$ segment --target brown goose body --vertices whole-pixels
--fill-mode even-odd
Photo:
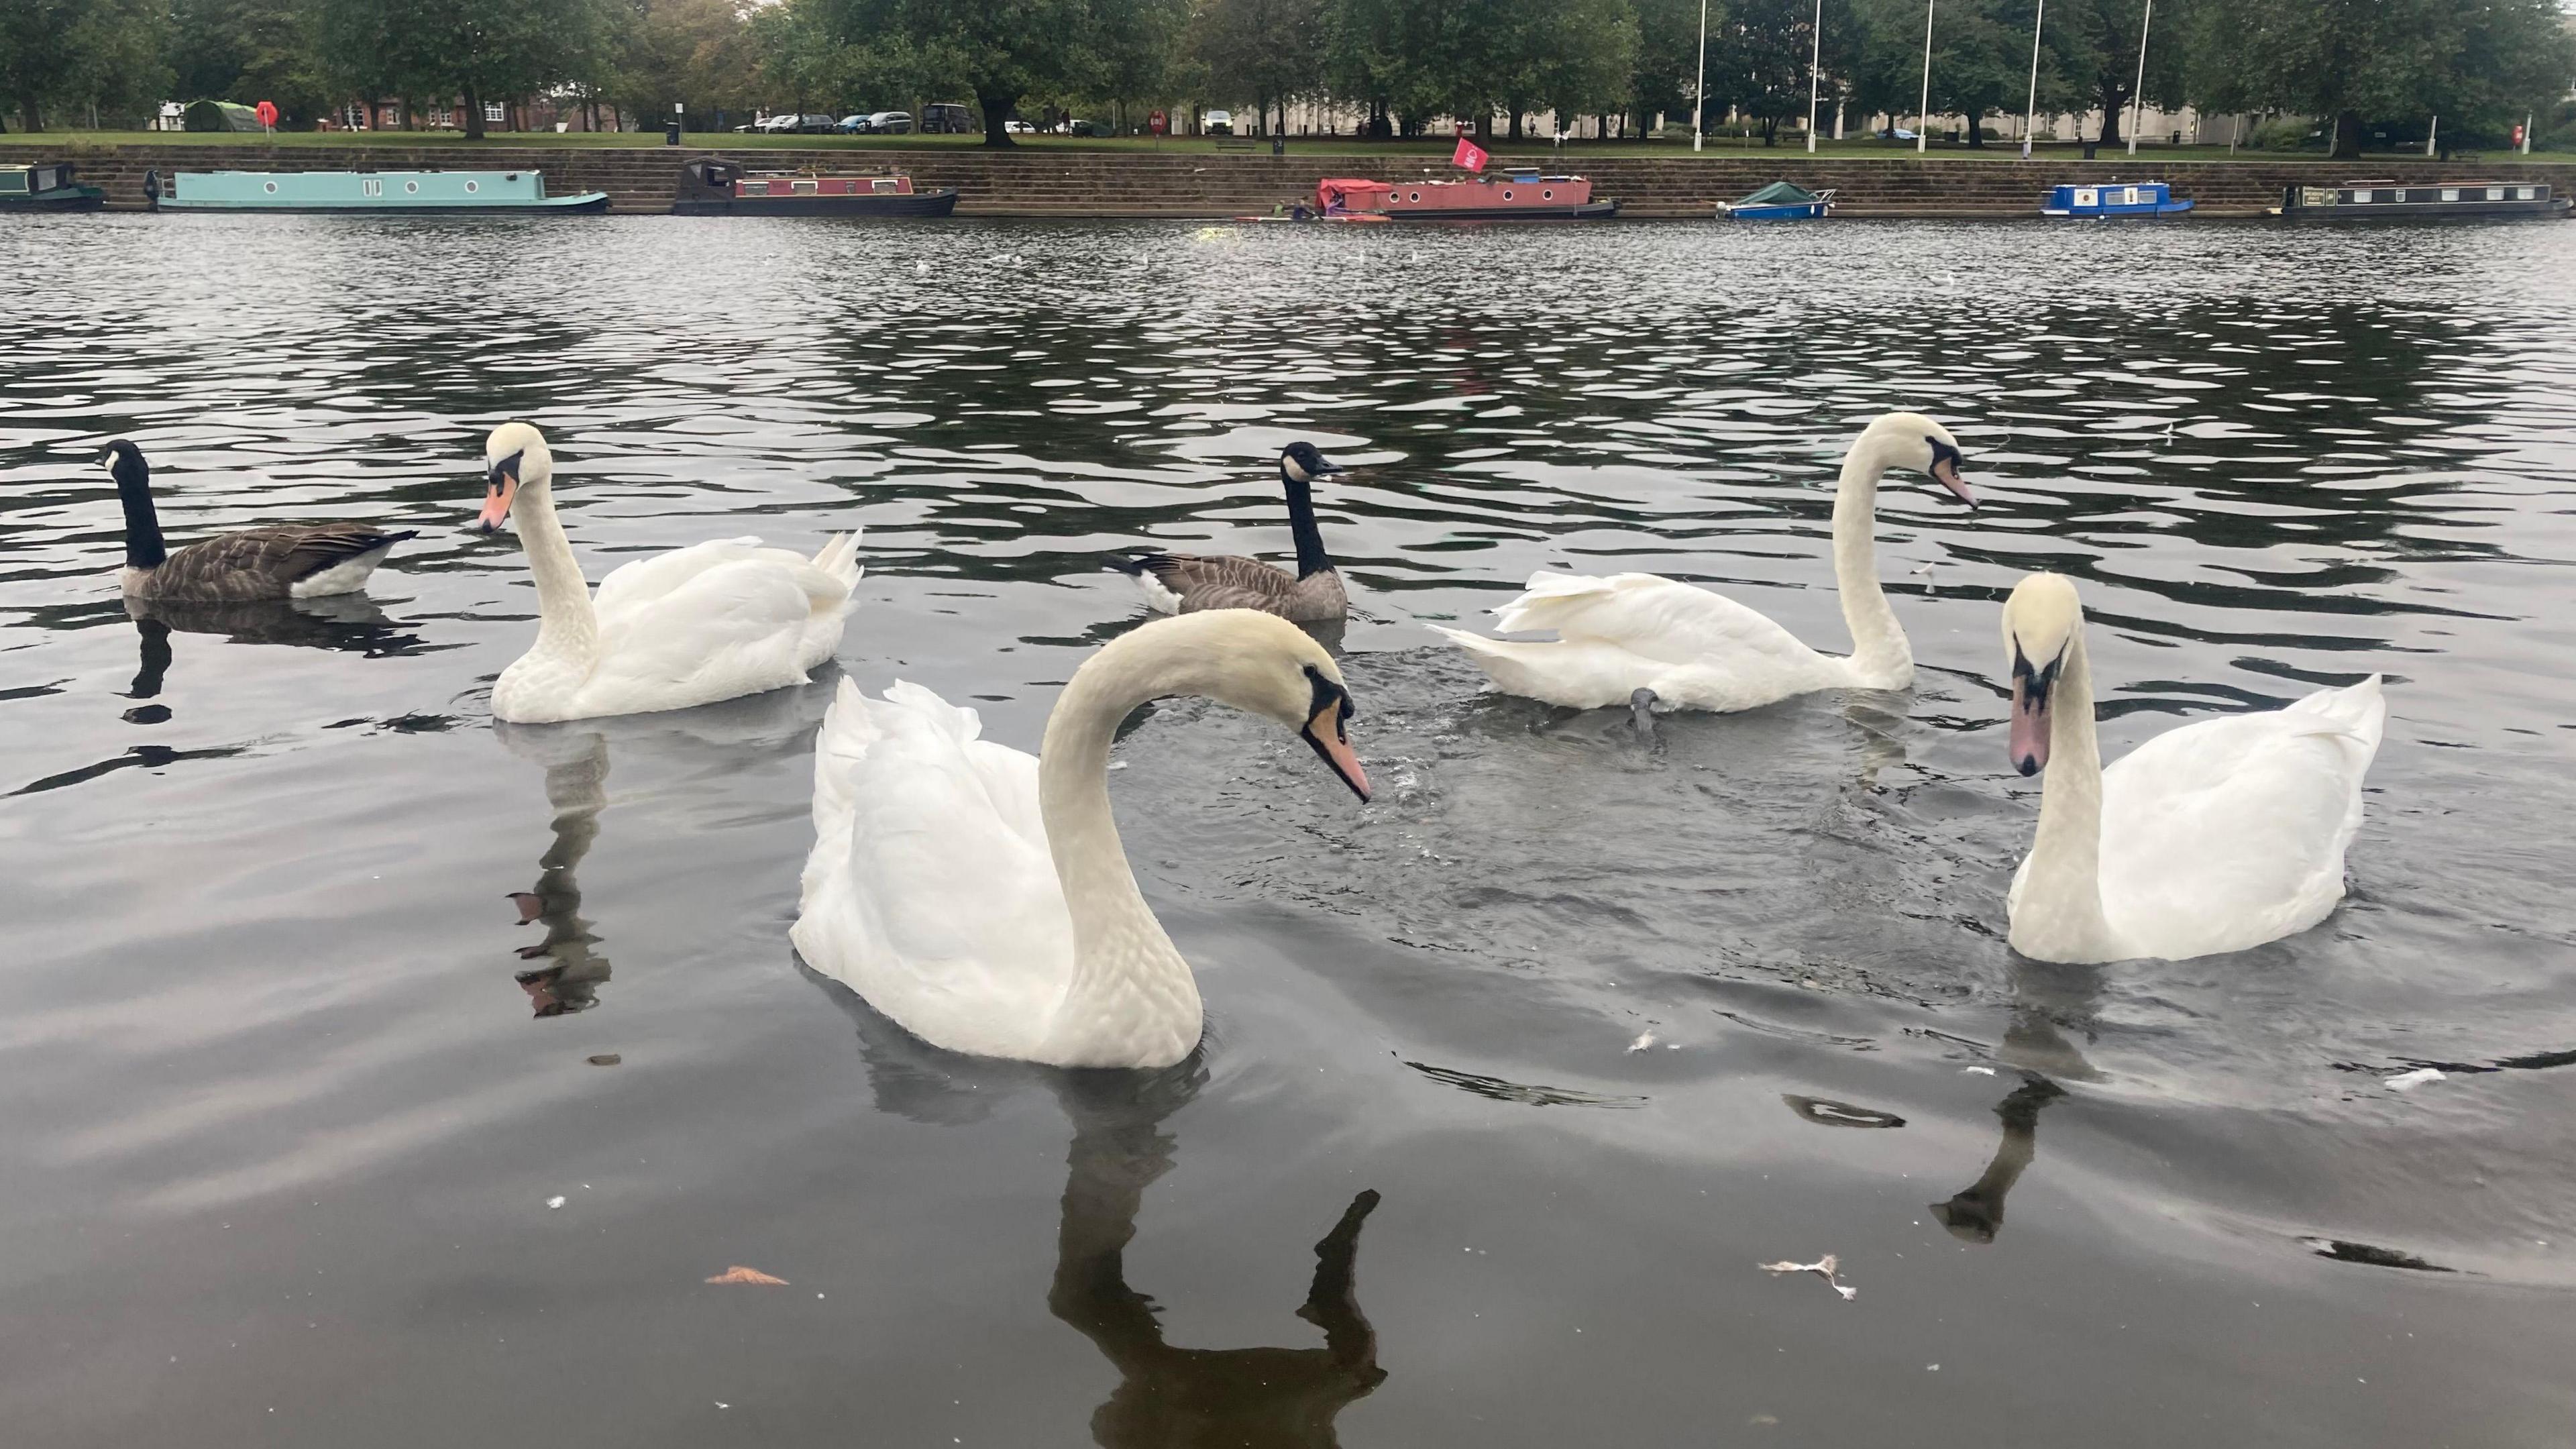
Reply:
[[[415,535],[413,531],[388,532],[368,525],[280,525],[246,530],[197,542],[171,552],[155,567],[126,566],[119,577],[124,593],[133,598],[181,601],[224,602],[322,596],[361,591],[377,565],[396,544]]]
[[[149,489],[149,464],[131,441],[112,442],[101,460],[115,479],[126,522],[126,562],[119,579],[122,592],[133,599],[215,603],[330,596],[360,591],[394,545],[417,535],[415,531],[388,532],[367,524],[279,525],[243,530],[170,550],[165,545]]]
[[[1174,613],[1233,608],[1253,609],[1303,624],[1344,619],[1348,608],[1347,592],[1337,568],[1326,567],[1301,578],[1251,557],[1156,554],[1142,555],[1117,565],[1120,570],[1155,582],[1172,597],[1169,606],[1157,597],[1156,605]]]

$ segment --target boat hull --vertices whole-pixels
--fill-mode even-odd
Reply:
[[[98,210],[104,205],[105,195],[103,188],[83,185],[23,196],[0,196],[0,213],[36,211],[60,212]]]
[[[1773,206],[1723,206],[1720,214],[1727,219],[1751,221],[1788,221],[1822,219],[1827,215],[1828,204],[1822,201],[1799,205]]]
[[[2172,197],[2168,183],[2150,181],[2089,184],[2064,184],[2054,187],[2041,209],[2041,216],[2056,219],[2157,219],[2185,215],[2194,208],[2192,200]]]
[[[952,187],[927,192],[825,196],[682,198],[674,201],[672,215],[708,216],[885,217],[947,217],[954,213],[959,193]]]
[[[1418,208],[1390,206],[1384,214],[1391,220],[1412,221],[1596,220],[1616,217],[1620,201],[1612,199],[1588,202],[1571,207],[1559,205],[1532,207],[1517,206]]]
[[[607,211],[610,198],[604,191],[548,197],[539,172],[263,172],[174,173],[165,187],[157,170],[145,175],[145,197],[154,210],[174,212],[421,215],[471,213],[595,214]]]

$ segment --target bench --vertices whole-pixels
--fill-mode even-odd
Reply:
[[[1213,138],[1215,151],[1224,152],[1235,151],[1244,152],[1253,152],[1264,148],[1267,143],[1264,138],[1248,136],[1220,136]]]

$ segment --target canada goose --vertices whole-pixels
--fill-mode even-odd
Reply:
[[[116,482],[126,521],[126,562],[119,576],[121,592],[132,598],[206,602],[312,597],[359,592],[395,544],[417,536],[417,530],[388,532],[367,524],[275,525],[221,535],[167,550],[150,490],[150,466],[138,446],[121,438],[109,444],[99,460]]]
[[[1134,578],[1153,609],[1169,614],[1232,608],[1253,609],[1303,623],[1343,620],[1349,607],[1343,581],[1322,543],[1313,512],[1310,489],[1313,479],[1347,471],[1323,457],[1312,445],[1302,440],[1290,443],[1280,454],[1279,466],[1297,553],[1297,572],[1293,576],[1260,560],[1239,556],[1204,556],[1155,552],[1113,561],[1109,566]]]

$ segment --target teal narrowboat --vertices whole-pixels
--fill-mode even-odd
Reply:
[[[165,211],[349,213],[558,212],[603,212],[610,201],[605,191],[548,197],[541,172],[527,171],[302,172],[177,172],[164,180],[157,171],[145,175],[145,195],[154,209]]]
[[[104,188],[75,183],[73,164],[65,162],[0,165],[0,211],[27,210],[96,210],[104,203]]]

